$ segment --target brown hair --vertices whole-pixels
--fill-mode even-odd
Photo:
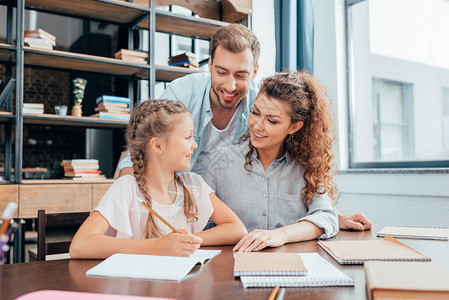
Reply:
[[[291,156],[298,160],[305,170],[304,174],[305,186],[301,193],[302,200],[313,201],[314,193],[321,194],[327,194],[335,203],[339,197],[333,177],[335,172],[334,154],[332,150],[332,145],[336,137],[329,107],[327,102],[328,98],[326,91],[323,85],[311,75],[305,72],[295,71],[283,71],[263,80],[259,93],[265,94],[268,98],[286,102],[291,105],[290,117],[292,123],[300,121],[304,123],[302,128],[292,135],[288,135],[285,140],[286,150]],[[251,164],[251,152],[253,148],[250,141],[250,151],[246,155],[245,169]]]
[[[212,61],[214,58],[215,50],[220,46],[229,51],[233,53],[239,53],[243,52],[247,48],[251,49],[254,59],[254,64],[256,65],[258,61],[260,54],[260,44],[257,38],[251,30],[244,26],[240,24],[233,24],[223,27],[222,27],[215,32],[211,39],[210,46],[210,54]]]
[[[133,110],[129,123],[126,134],[128,148],[133,164],[133,169],[135,178],[140,190],[145,197],[145,201],[147,205],[152,206],[152,200],[147,187],[147,180],[145,176],[147,166],[149,158],[146,149],[148,143],[153,137],[164,138],[168,137],[173,130],[175,126],[182,118],[184,114],[190,114],[184,105],[180,102],[169,100],[147,100],[139,103]],[[190,191],[185,186],[180,176],[175,173],[175,180],[182,186],[184,194],[184,213],[188,221],[197,220],[197,206]],[[149,212],[145,232],[145,238],[153,238],[162,236],[162,232],[157,224],[154,215]]]

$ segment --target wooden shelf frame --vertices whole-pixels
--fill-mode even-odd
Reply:
[[[109,23],[125,25],[130,25],[134,22],[152,10],[150,8],[141,6],[128,2],[116,0],[73,0],[69,1],[59,0],[25,0],[25,8],[38,11],[72,17],[100,21],[105,21]],[[16,1],[10,0],[0,0],[0,4],[3,4],[16,6]]]
[[[64,116],[49,114],[37,115],[27,114],[23,114],[23,124],[48,125],[69,126],[73,126],[91,128],[126,128],[129,122],[126,120],[100,119],[101,118],[85,117]]]
[[[25,65],[47,67],[60,69],[86,71],[107,74],[127,76],[132,76],[141,74],[143,69],[150,69],[152,65],[144,64],[132,63],[118,59],[91,55],[70,52],[55,50],[49,50],[33,48],[24,46],[24,61]]]
[[[229,25],[229,23],[215,20],[197,17],[180,15],[169,12],[155,9],[156,19],[156,31],[166,33],[190,37],[194,37],[207,40],[211,38],[215,31],[222,27]],[[147,18],[138,24],[138,27],[146,29],[150,28],[149,27]]]

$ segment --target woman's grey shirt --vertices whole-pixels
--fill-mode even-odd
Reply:
[[[244,167],[246,154],[249,150],[249,140],[240,144],[227,147],[217,151],[206,170],[203,178],[216,193],[216,195],[234,211],[244,223],[249,232],[255,229],[261,229],[270,230],[303,221],[309,221],[319,227],[324,229],[324,234],[318,238],[328,238],[334,236],[338,231],[338,216],[332,207],[330,198],[326,195],[315,195],[314,200],[306,206],[301,198],[301,191],[305,184],[303,176],[304,170],[298,161],[286,153],[282,158],[274,160],[265,171],[257,156],[255,149],[251,152],[252,163],[249,173]]]

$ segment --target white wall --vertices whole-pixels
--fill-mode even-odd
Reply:
[[[327,86],[329,95],[333,100],[332,106],[337,115],[337,132],[339,140],[336,147],[338,169],[345,171],[337,175],[336,180],[341,193],[341,197],[337,206],[342,213],[364,212],[373,222],[380,224],[398,224],[424,226],[449,226],[449,174],[447,170],[442,173],[429,173],[424,170],[403,172],[397,171],[395,173],[378,171],[374,172],[355,172],[347,171],[347,141],[348,137],[346,71],[344,40],[344,0],[329,1],[325,0],[315,0],[315,16],[316,20],[315,35],[315,75]]]

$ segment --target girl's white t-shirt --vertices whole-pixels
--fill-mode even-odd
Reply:
[[[138,186],[134,176],[130,175],[126,175],[119,178],[114,182],[101,199],[98,205],[94,210],[99,211],[108,222],[110,226],[105,234],[119,238],[134,239],[143,239],[149,211],[142,205],[138,199],[144,200],[145,198]],[[203,230],[213,212],[213,207],[209,195],[214,192],[204,180],[197,174],[190,172],[178,173],[187,189],[189,189],[198,207],[197,221],[187,222],[183,207],[184,199],[183,187],[176,183],[177,196],[173,204],[167,205],[152,201],[152,209],[174,227],[178,229],[187,228],[192,234]],[[165,234],[172,232],[170,228],[157,218],[155,218],[162,232]]]

